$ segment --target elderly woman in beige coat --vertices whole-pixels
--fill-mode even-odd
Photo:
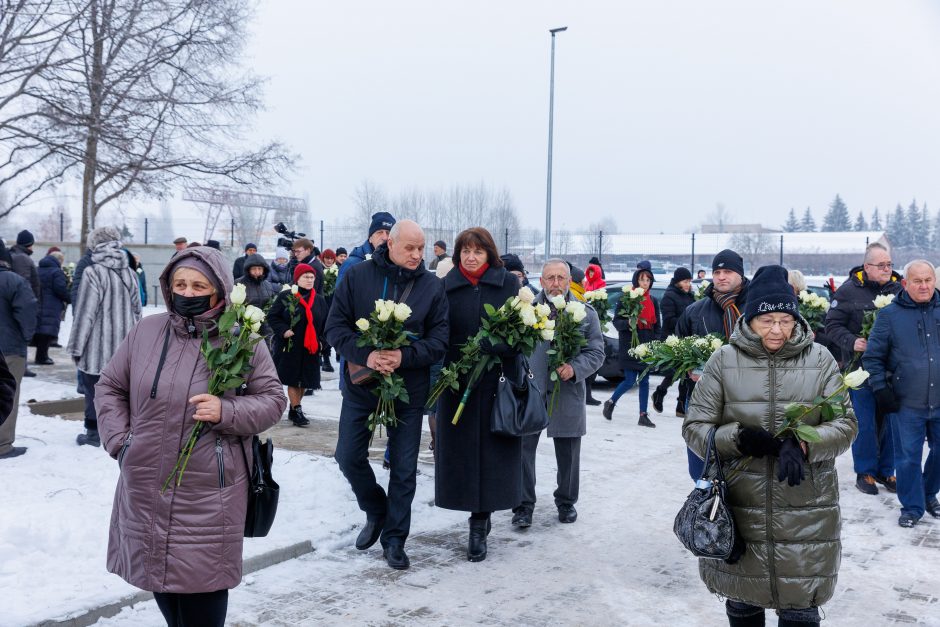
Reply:
[[[819,626],[819,607],[832,597],[841,560],[841,526],[835,458],[849,448],[858,428],[851,410],[825,423],[816,410],[802,419],[816,429],[821,440],[807,444],[792,437],[776,437],[782,426],[789,403],[812,404],[817,397],[831,395],[843,384],[836,362],[827,350],[814,342],[812,332],[799,313],[797,300],[787,281],[787,270],[780,266],[760,267],[750,284],[743,316],[738,321],[729,343],[711,356],[693,393],[682,433],[691,449],[704,458],[708,433],[716,427],[715,441],[728,481],[728,501],[747,550],[735,563],[712,559],[699,559],[700,574],[709,591],[726,598],[726,611],[732,627],[764,626],[764,608],[777,610],[780,626]]]
[[[209,371],[200,350],[205,329],[213,343],[217,341],[217,323],[233,285],[232,274],[220,253],[211,247],[194,247],[176,254],[159,279],[169,311],[142,319],[129,334],[105,368],[97,385],[96,403],[102,444],[120,467],[110,527],[107,568],[133,585],[152,592],[169,625],[223,626],[226,614],[228,590],[239,584],[242,573],[242,549],[247,503],[251,436],[277,423],[287,404],[265,343],[256,345],[245,387],[218,397],[207,394]],[[195,446],[180,484],[161,491],[196,420],[210,423]]]

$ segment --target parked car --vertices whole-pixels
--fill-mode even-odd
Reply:
[[[617,330],[610,324],[605,336],[605,360],[597,374],[612,383],[617,383],[623,379],[623,371],[619,366],[619,343]],[[630,283],[618,281],[609,283],[606,288],[608,296],[608,306],[612,314],[616,310],[616,306],[622,294],[623,285],[630,285]],[[651,295],[660,300],[665,292],[666,287],[657,283],[651,289]]]

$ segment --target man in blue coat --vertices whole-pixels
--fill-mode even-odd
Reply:
[[[909,263],[905,271],[905,288],[892,303],[879,312],[862,358],[879,410],[886,415],[893,433],[898,497],[902,506],[898,524],[905,528],[912,528],[926,512],[940,519],[940,503],[937,498],[940,487],[940,296],[937,292],[935,268],[928,261],[917,260]],[[929,448],[926,464],[922,467],[923,451],[925,438]]]
[[[340,267],[337,279],[337,285],[349,271],[356,265],[370,258],[377,248],[388,241],[390,231],[396,222],[395,218],[389,212],[378,212],[372,215],[367,240],[362,244],[354,248]]]
[[[430,367],[445,357],[449,337],[448,304],[441,281],[422,264],[426,236],[415,222],[406,220],[393,226],[386,244],[380,245],[369,258],[349,268],[346,278],[337,284],[325,330],[328,341],[346,361],[340,375],[345,382],[335,458],[356,496],[359,506],[367,515],[367,521],[356,542],[356,549],[365,550],[381,538],[385,558],[391,568],[406,569],[411,565],[403,547],[410,529],[411,504],[415,495],[417,463],[424,407],[430,387]],[[387,428],[391,466],[387,494],[377,482],[368,460],[368,450],[372,435],[367,426],[368,416],[376,410],[375,383],[352,384],[349,371],[349,363],[366,366],[382,374],[395,373],[402,377],[408,394],[408,402],[396,402],[397,426]],[[412,310],[404,325],[411,343],[397,350],[375,350],[367,346],[358,346],[357,320],[371,317],[377,298],[405,303]]]

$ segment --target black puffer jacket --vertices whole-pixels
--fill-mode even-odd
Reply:
[[[59,333],[62,314],[70,300],[66,277],[59,262],[55,257],[48,255],[39,262],[39,274],[42,293],[38,325],[35,333],[56,337]]]
[[[847,280],[838,288],[833,296],[826,319],[825,330],[828,347],[836,357],[842,367],[851,361],[854,354],[854,343],[860,336],[865,311],[874,309],[874,299],[881,295],[897,294],[903,290],[900,273],[893,272],[889,281],[881,285],[869,280],[863,270],[863,266],[858,266],[852,269]]]
[[[671,282],[663,296],[661,302],[662,321],[663,321],[661,337],[664,339],[669,335],[673,334],[675,330],[677,322],[685,309],[694,303],[694,298],[691,292],[686,292]]]
[[[680,316],[675,328],[675,334],[681,337],[686,337],[694,335],[703,336],[711,333],[724,336],[723,311],[711,296],[714,290],[714,283],[706,288],[704,297],[688,306]],[[737,307],[742,311],[747,300],[747,290],[749,283],[748,279],[744,277],[741,290],[736,300]]]
[[[268,279],[270,268],[268,264],[260,254],[255,253],[247,257],[244,264],[244,274],[239,278],[235,280],[235,284],[242,284],[246,286],[246,303],[261,308],[265,308],[271,304],[273,298],[277,293],[274,287]],[[259,267],[263,269],[262,277],[256,278],[251,276],[250,271],[251,267]]]

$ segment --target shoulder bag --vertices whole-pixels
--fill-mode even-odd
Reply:
[[[245,461],[250,473],[244,537],[265,537],[272,527],[277,510],[279,495],[279,486],[274,480],[271,474],[271,468],[273,461],[273,443],[269,437],[263,445],[258,435],[253,435],[252,440],[252,449],[253,455],[252,464],[248,465],[247,455]],[[244,456],[244,446],[240,445]]]
[[[346,363],[351,383],[355,385],[361,385],[370,381],[374,370],[364,365],[357,364],[347,360]],[[406,286],[397,302],[405,303],[414,285],[414,279],[411,279]]]
[[[728,563],[736,563],[745,552],[745,544],[738,531],[731,511],[726,502],[726,484],[715,442],[716,428],[712,428],[708,435],[704,469],[702,475],[675,518],[673,531],[680,541],[693,555],[702,558],[723,560]],[[715,469],[714,479],[709,479],[709,472],[713,465]]]
[[[519,355],[525,374],[523,378],[523,387],[517,388],[506,376],[505,370],[501,374],[497,386],[491,418],[491,433],[504,436],[517,437],[539,433],[549,425],[549,418],[544,401],[525,356]]]

